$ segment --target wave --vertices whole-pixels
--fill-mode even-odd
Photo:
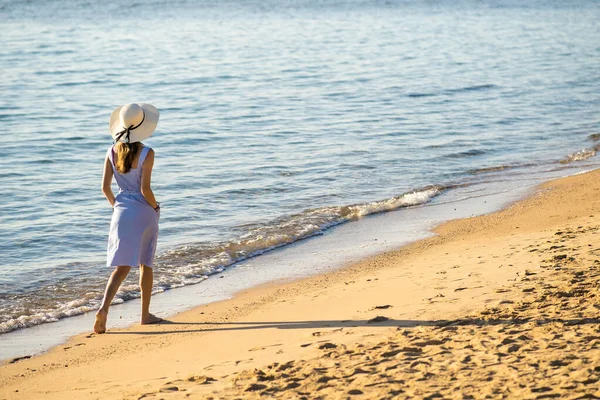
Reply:
[[[431,92],[416,92],[408,93],[407,97],[411,98],[430,97],[441,95],[450,95],[458,93],[467,92],[488,90],[497,88],[498,86],[494,84],[483,84],[479,85],[474,85],[457,88],[443,90],[439,92],[435,93]]]
[[[514,166],[504,165],[500,165],[498,166],[486,167],[482,168],[472,169],[467,171],[468,174],[475,175],[485,173],[500,171],[508,169],[514,168]]]
[[[485,150],[477,149],[472,149],[464,151],[452,153],[444,155],[443,157],[446,158],[463,158],[484,155],[487,153]]]
[[[465,92],[476,91],[492,89],[496,88],[497,86],[493,84],[483,84],[479,85],[475,85],[452,89],[446,90],[445,93],[454,93]]]
[[[370,215],[425,204],[448,188],[440,186],[430,186],[387,199],[350,205],[325,207],[305,210],[300,213],[280,218],[268,222],[237,228],[244,233],[229,241],[198,243],[181,246],[158,255],[154,267],[156,271],[154,293],[202,282],[210,276],[221,272],[231,265],[274,249],[311,237],[322,234],[329,228]],[[81,314],[98,309],[102,298],[105,276],[89,266],[80,266],[81,273],[76,277],[62,277],[53,282],[47,281],[35,288],[10,294],[10,287],[6,284],[4,296],[0,296],[0,309],[4,310],[0,318],[0,334]],[[115,297],[114,304],[140,297],[139,289],[134,277],[128,277]],[[54,268],[57,276],[63,276],[61,270],[72,270],[74,264]]]
[[[420,93],[416,92],[418,93],[411,93],[407,94],[407,97],[411,98],[428,97],[432,97],[438,95],[434,93]]]
[[[580,151],[571,154],[562,160],[558,161],[562,164],[568,164],[573,162],[582,161],[586,160],[596,155],[598,149],[594,148],[592,149],[584,149]]]
[[[156,290],[161,291],[197,283],[233,264],[295,242],[321,234],[331,227],[377,213],[392,211],[402,208],[424,204],[442,192],[443,187],[433,186],[388,199],[377,201],[344,206],[333,206],[306,210],[301,213],[280,218],[269,222],[242,227],[244,233],[233,240],[228,241],[192,244],[180,247],[161,254],[157,259],[159,273],[155,283]]]

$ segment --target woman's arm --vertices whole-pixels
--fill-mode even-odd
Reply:
[[[146,200],[153,208],[157,209],[158,205],[151,188],[151,175],[154,162],[154,150],[150,149],[145,159],[142,167],[141,184],[141,190],[142,194]]]
[[[102,191],[104,195],[112,206],[114,207],[115,197],[111,187],[113,176],[113,171],[112,167],[111,162],[108,156],[105,159],[104,167],[104,171],[102,181]]]

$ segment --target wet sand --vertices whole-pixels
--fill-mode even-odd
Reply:
[[[498,213],[446,223],[437,229],[438,236],[366,260],[339,271],[291,283],[268,285],[243,292],[234,299],[201,307],[178,315],[165,324],[112,329],[103,335],[81,335],[43,355],[7,363],[0,367],[0,399],[215,398],[403,398],[600,398],[600,240],[600,172],[596,171],[547,183],[529,198]]]

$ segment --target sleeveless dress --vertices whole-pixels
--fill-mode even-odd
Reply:
[[[125,174],[119,173],[115,167],[113,145],[108,150],[107,155],[113,168],[114,176],[119,188],[119,192],[116,197],[110,228],[107,250],[107,266],[111,267],[122,266],[135,266],[144,265],[152,268],[158,236],[158,225],[160,214],[146,201],[141,192],[141,182],[142,166],[150,148],[142,146],[137,166]]]

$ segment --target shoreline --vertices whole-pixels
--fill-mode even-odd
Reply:
[[[540,177],[526,182],[510,181],[478,186],[466,186],[443,193],[428,204],[375,214],[328,229],[321,235],[310,237],[239,262],[199,284],[189,285],[159,293],[152,301],[154,312],[161,317],[168,318],[195,307],[232,298],[241,292],[277,281],[288,282],[341,269],[375,255],[400,248],[433,235],[433,228],[448,221],[497,211],[527,196],[535,187]],[[4,340],[0,342],[0,365],[16,357],[37,356],[54,347],[65,343],[72,337],[88,331],[93,322],[93,311],[82,314],[2,334]],[[139,298],[111,306],[110,328],[124,328],[136,325],[139,311]],[[44,337],[41,343],[35,338]],[[474,197],[471,189],[477,193]]]
[[[562,225],[590,226],[598,222],[591,211],[598,208],[600,202],[592,196],[600,187],[593,179],[600,177],[599,170],[544,183],[532,196],[496,213],[448,222],[436,228],[436,236],[367,259],[343,269],[289,283],[277,283],[244,291],[232,299],[199,307],[179,314],[166,324],[115,329],[104,335],[80,335],[40,356],[1,366],[0,398],[33,398],[37,397],[58,398],[76,394],[78,398],[100,398],[104,396],[136,398],[140,395],[183,396],[196,392],[248,390],[247,383],[258,377],[239,378],[247,371],[270,364],[305,359],[314,364],[323,361],[323,350],[349,347],[384,339],[399,329],[430,329],[490,306],[497,308],[509,301],[517,303],[534,291],[513,291],[520,278],[540,274],[538,254],[524,249],[556,233],[549,231]],[[199,385],[200,374],[216,380],[209,385]],[[164,391],[168,382],[177,382],[177,390]],[[247,392],[253,395],[267,389],[265,385],[252,382],[265,387]],[[336,392],[335,385],[324,389]],[[61,385],[58,377],[69,380]],[[578,235],[594,234],[595,230]]]
[[[524,193],[537,184],[582,171],[598,168],[598,164],[592,161],[583,161],[558,168],[549,164],[535,171],[516,168],[508,171],[491,171],[467,183],[459,184],[447,183],[441,193],[425,203],[415,206],[403,206],[390,212],[379,212],[327,228],[323,226],[319,234],[278,247],[269,248],[260,253],[228,265],[228,261],[217,264],[207,283],[179,282],[170,287],[171,277],[191,272],[185,268],[173,275],[169,275],[168,269],[159,269],[155,294],[166,293],[174,300],[165,304],[166,308],[157,310],[164,318],[205,303],[200,301],[188,301],[199,292],[213,292],[212,288],[200,291],[186,290],[188,286],[222,284],[214,276],[220,277],[239,267],[262,268],[266,254],[274,253],[289,254],[289,248],[304,247],[304,252],[312,257],[310,264],[321,264],[321,259],[327,258],[333,260],[336,265],[326,266],[319,265],[320,270],[339,268],[375,253],[397,248],[430,235],[433,227],[450,220],[497,211],[512,202],[524,197]],[[105,267],[98,269],[96,264],[79,278],[93,279],[86,285],[73,284],[61,273],[54,277],[55,281],[62,282],[68,293],[64,293],[58,288],[63,303],[52,303],[53,295],[46,299],[51,308],[45,308],[44,303],[35,300],[45,294],[36,288],[25,297],[17,286],[9,291],[18,297],[4,300],[8,319],[2,323],[1,335],[5,340],[0,342],[0,360],[18,356],[37,354],[87,329],[81,321],[85,314],[97,310],[107,277]],[[349,231],[363,231],[360,225],[373,218],[380,219],[382,225],[388,226],[397,222],[397,226],[404,225],[408,219],[412,227],[404,230],[393,227],[396,231],[391,234],[382,234],[372,227],[368,233],[376,244],[358,240],[350,241],[345,239],[329,241],[331,248],[325,249],[317,244],[325,238],[340,237],[337,231],[345,231],[344,235],[350,236]],[[137,321],[129,304],[140,296],[133,275],[125,283],[126,291],[120,291],[118,295],[126,299],[117,326],[122,327]],[[255,277],[243,277],[249,283],[244,287],[212,293],[210,301],[231,297],[238,291],[280,277],[280,273],[275,270],[271,279],[266,279],[263,273],[255,282]],[[289,278],[305,277],[314,273],[302,263],[296,263],[289,271]],[[27,341],[27,331],[44,336],[46,342],[41,346]],[[187,260],[190,268],[212,260],[203,254]],[[312,247],[320,247],[321,255],[314,256],[315,251],[302,243],[310,242]],[[162,248],[163,255],[172,251],[177,253],[180,248]],[[51,293],[57,290],[55,283],[51,283],[45,293]],[[21,345],[15,347],[1,344],[14,340]],[[192,296],[173,295],[174,291],[192,293]],[[351,252],[353,257],[335,261],[341,254],[345,256]],[[406,215],[408,210],[422,210],[413,215]],[[342,251],[337,251],[341,241],[346,248]],[[380,248],[373,251],[367,248],[375,245]],[[389,242],[389,246],[380,246],[384,242]],[[374,201],[380,207],[383,201]],[[446,203],[455,203],[454,209]],[[295,275],[295,269],[302,272]],[[473,209],[471,213],[463,211]]]

